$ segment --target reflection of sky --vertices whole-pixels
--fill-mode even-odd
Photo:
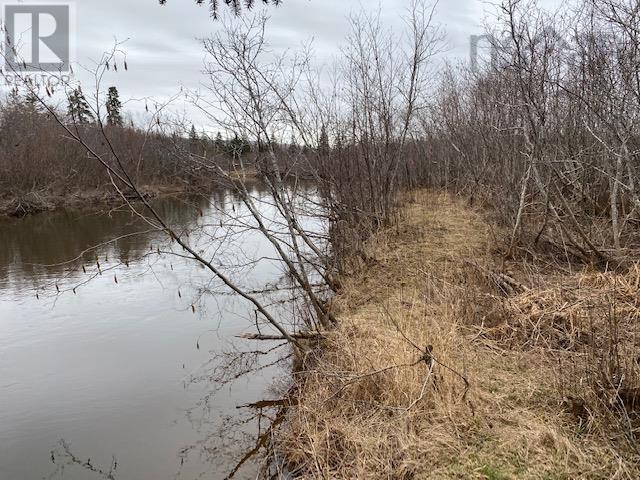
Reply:
[[[179,449],[198,440],[207,432],[195,432],[184,416],[184,410],[195,405],[203,395],[205,384],[183,388],[190,375],[203,373],[200,366],[210,358],[209,351],[227,348],[233,336],[253,329],[247,304],[229,295],[198,296],[201,287],[210,285],[211,275],[188,260],[174,256],[151,254],[149,246],[168,250],[172,244],[160,240],[157,233],[132,237],[97,250],[103,274],[78,287],[76,295],[69,290],[97,272],[93,253],[80,263],[50,268],[26,266],[25,262],[53,264],[77,256],[81,250],[140,227],[125,213],[103,216],[69,213],[38,215],[3,225],[0,288],[0,429],[0,478],[41,478],[50,471],[49,452],[62,437],[70,442],[79,456],[108,466],[112,454],[117,455],[121,468],[118,479],[167,480],[177,471]],[[238,200],[227,194],[209,201],[194,200],[191,206],[175,201],[160,203],[158,207],[177,228],[190,229],[203,224],[210,235],[218,235],[224,208],[242,218],[244,212]],[[234,240],[220,249],[210,236],[189,235],[191,243],[209,257],[216,251],[215,261],[229,261],[242,249],[248,257],[273,256],[267,241],[252,231],[226,238]],[[268,371],[240,383],[231,391],[224,389],[213,401],[214,416],[226,412],[237,414],[234,406],[258,399],[272,376]],[[235,272],[233,277],[251,286],[278,279],[282,273],[280,266],[269,260]],[[91,480],[83,473],[63,477],[73,480]],[[262,204],[262,209],[269,217],[273,207]],[[34,296],[34,285],[40,286],[39,301]],[[123,259],[128,259],[129,267],[122,265],[112,270]],[[185,468],[199,470],[197,462]],[[242,348],[256,347],[240,341]],[[63,293],[56,295],[56,282]],[[217,291],[220,286],[214,281],[212,288]]]

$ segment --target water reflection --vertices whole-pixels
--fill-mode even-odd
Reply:
[[[49,479],[90,480],[101,476],[84,468],[76,468],[60,450],[62,438],[79,461],[109,471],[114,455],[118,463],[115,479],[148,480],[225,477],[255,427],[250,423],[233,431],[222,422],[226,418],[236,425],[239,413],[235,406],[260,399],[279,371],[274,367],[226,386],[213,398],[207,381],[193,384],[192,379],[214,380],[202,366],[231,346],[234,336],[252,329],[248,307],[229,295],[202,295],[203,291],[216,292],[220,289],[207,272],[194,267],[192,261],[168,253],[173,247],[163,236],[130,212],[120,210],[99,214],[83,212],[59,212],[0,222],[0,426],[0,479]],[[190,232],[192,244],[218,262],[240,255],[263,259],[233,273],[248,286],[277,280],[282,274],[267,242],[252,231],[233,232],[232,237],[220,224],[228,210],[241,215],[241,201],[229,191],[220,191],[207,198],[165,199],[155,205],[177,230]],[[217,237],[231,240],[222,248],[214,241]],[[244,473],[248,479],[255,474],[251,467]],[[264,195],[256,185],[253,195]],[[222,425],[227,435],[218,434]]]

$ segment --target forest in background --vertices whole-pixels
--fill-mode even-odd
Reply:
[[[125,112],[116,87],[110,87],[102,105],[94,106],[94,102],[88,101],[80,88],[69,89],[66,110],[50,104],[49,95],[32,92],[27,88],[13,90],[0,104],[0,200],[2,213],[17,217],[62,206],[75,207],[87,202],[98,208],[115,200],[112,181],[105,168],[87,159],[86,150],[69,136],[65,126],[77,133],[107,157],[111,148],[120,153],[125,161],[125,167],[150,196],[162,192],[197,192],[211,187],[211,182],[198,172],[198,166],[188,159],[191,155],[213,161],[231,170],[239,156],[246,156],[254,149],[248,140],[231,135],[225,139],[220,132],[214,135],[178,124],[160,126],[155,119],[152,127],[136,126]]]

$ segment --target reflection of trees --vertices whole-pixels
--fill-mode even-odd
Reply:
[[[51,452],[51,461],[56,467],[54,471],[48,478],[52,480],[55,478],[64,478],[65,470],[72,468],[82,469],[87,474],[92,475],[92,478],[108,480],[116,480],[116,475],[118,467],[117,459],[113,456],[109,469],[92,464],[91,459],[84,460],[77,457],[72,451],[69,444],[65,440],[61,440],[57,446]]]
[[[3,284],[9,281],[30,282],[35,284],[38,279],[61,277],[70,267],[79,268],[83,265],[95,265],[96,255],[110,255],[112,259],[127,262],[135,261],[149,251],[149,245],[161,235],[157,231],[151,232],[147,224],[127,209],[98,213],[91,213],[76,211],[61,211],[32,216],[17,220],[6,220],[0,229],[0,277]],[[199,196],[180,199],[169,198],[156,201],[157,207],[170,223],[181,229],[187,229],[192,226],[199,211],[207,211],[211,207],[222,208],[227,200],[225,191],[213,193],[210,198]],[[87,251],[76,264],[65,263],[79,256],[83,251]],[[96,250],[90,250],[99,245]]]
[[[57,282],[68,273],[71,286],[95,273],[96,253],[104,271],[118,261],[131,261],[131,275],[145,274],[147,259],[133,263],[144,257],[155,258],[156,245],[169,251],[169,240],[154,232],[123,238],[127,233],[148,230],[148,225],[138,217],[122,211],[104,213],[60,212],[30,217],[4,224],[9,228],[0,228],[4,249],[1,256],[2,274],[16,284],[32,284],[42,287],[43,275]],[[187,479],[190,469],[202,469],[210,472],[213,466],[219,466],[218,472],[229,472],[244,454],[255,446],[255,433],[269,423],[268,411],[256,413],[251,406],[227,415],[212,396],[206,395],[198,405],[190,410],[188,419],[201,436],[179,453],[185,467],[179,470]],[[263,246],[265,241],[253,230],[236,233],[233,227],[228,227],[232,234],[220,236],[220,231],[226,231],[227,227],[208,232],[208,226],[219,226],[219,220],[228,219],[230,225],[246,215],[240,197],[220,188],[207,196],[157,199],[153,204],[172,226],[189,230],[191,240],[195,245],[215,251],[218,244],[216,237],[225,242],[223,251],[216,254],[217,259],[242,254],[242,248],[250,255]],[[268,349],[263,341],[258,348],[254,343],[238,342],[245,351],[214,357],[192,381],[214,386],[220,385],[234,377],[258,371],[259,377],[272,378],[278,371],[278,367],[269,365],[291,355],[284,342],[276,342],[278,349],[262,355],[256,348]],[[91,452],[89,461],[76,448],[82,445],[62,442],[51,452],[53,478],[123,479],[114,459],[113,465]],[[282,272],[268,261],[233,272],[234,277],[253,287],[259,288],[265,282],[281,283]],[[189,297],[191,287],[201,287],[200,283],[208,280],[207,275],[188,275],[178,267],[175,273],[157,268],[156,274],[163,281],[174,275],[179,276],[185,299]],[[247,188],[267,217],[274,214],[269,194],[259,183],[251,183]],[[77,262],[48,267],[27,265],[26,262],[45,264],[67,262],[87,248],[112,240],[117,237],[123,237],[90,252]],[[235,316],[249,316],[242,305],[233,304],[225,298],[223,308]],[[291,313],[285,306],[272,306],[280,319],[288,324]],[[232,397],[239,405],[259,399],[240,391]],[[206,297],[220,309],[219,294],[214,290]],[[158,264],[166,269],[170,261],[178,265],[176,258],[168,255]],[[243,464],[245,469],[254,469],[257,459],[249,458]],[[235,324],[233,332],[240,334],[242,327]],[[55,288],[50,284],[47,292],[55,295]],[[220,373],[220,383],[210,376]],[[82,264],[86,265],[87,275],[82,272]],[[69,285],[60,281],[61,290]],[[70,443],[78,440],[68,437]],[[113,274],[107,276],[107,284]]]
[[[31,284],[36,288],[45,279],[57,280],[72,270],[81,270],[83,266],[95,266],[97,255],[102,262],[105,258],[124,263],[134,262],[149,252],[150,245],[166,239],[161,233],[150,228],[146,223],[127,208],[102,212],[76,211],[59,211],[30,216],[17,220],[1,220],[0,228],[0,282],[7,285],[11,283],[22,285]],[[194,229],[200,214],[207,216],[241,207],[242,201],[238,194],[232,190],[218,188],[208,194],[161,198],[154,201],[154,205],[163,216],[176,230],[185,231]],[[258,180],[248,185],[251,194],[259,199],[267,194],[265,186]],[[70,261],[79,257],[77,262]]]

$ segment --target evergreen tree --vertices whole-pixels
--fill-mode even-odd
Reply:
[[[193,143],[197,142],[198,138],[198,135],[194,125],[192,125],[189,135],[189,140]]]
[[[84,124],[92,122],[95,120],[90,108],[80,87],[77,87],[69,96],[68,113],[74,123]]]
[[[121,112],[122,105],[119,99],[119,93],[116,87],[113,86],[109,88],[106,106],[107,114],[107,124],[113,126],[117,126],[121,127],[123,123]]]
[[[11,90],[7,96],[0,112],[0,131],[5,132],[12,130],[16,132],[16,128],[21,131],[28,131],[41,121],[42,109],[38,98],[36,94],[29,91],[23,95],[22,95],[17,88]]]
[[[268,149],[268,147],[264,140],[263,141],[260,135],[258,135],[256,145],[257,150],[259,153],[263,153],[267,151]]]
[[[36,93],[31,91],[28,91],[25,97],[24,102],[26,109],[31,112],[39,112],[40,106],[40,102]]]
[[[322,154],[326,154],[329,152],[330,148],[329,144],[329,140],[325,125],[323,123],[321,130],[319,141],[319,152]]]
[[[217,134],[215,138],[215,147],[217,152],[220,153],[224,152],[226,148],[226,145],[221,133],[217,131]]]
[[[255,3],[261,2],[266,5],[272,4],[278,6],[282,0],[221,0],[208,0],[209,10],[214,18],[218,18],[220,14],[220,3],[227,5],[235,15],[239,15],[242,10],[243,4],[247,9],[251,9]],[[168,0],[158,0],[160,5],[165,5]],[[204,4],[206,0],[195,0],[195,3],[200,4]]]
[[[299,152],[299,147],[294,133],[292,133],[291,138],[289,145],[289,153],[294,154],[298,152]]]
[[[13,87],[10,91],[8,97],[9,103],[14,105],[20,103],[20,92],[17,86]]]
[[[234,139],[230,141],[228,145],[229,149],[229,152],[232,156],[234,160],[240,158],[240,156],[251,151],[250,146],[247,140],[243,138],[239,138],[237,134],[235,134]]]

